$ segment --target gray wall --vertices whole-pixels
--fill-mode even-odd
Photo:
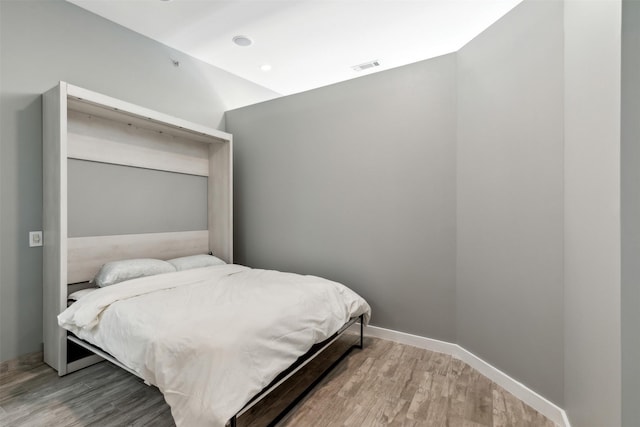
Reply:
[[[235,240],[237,261],[256,267],[266,267],[320,275],[343,282],[364,296],[372,304],[374,325],[455,342],[455,55],[449,55],[319,89],[228,112],[226,116],[226,129],[234,134],[235,178]]]
[[[324,275],[349,284],[373,305],[374,325],[459,343],[560,405],[563,401],[563,202],[562,93],[563,75],[562,2],[525,2],[465,47],[462,52],[226,113],[228,130],[234,133],[236,156],[236,240],[238,260],[259,267],[270,267]]]
[[[640,393],[640,327],[640,169],[640,2],[633,0],[622,0],[622,74],[621,147],[622,265],[621,311],[622,315],[622,426],[627,427],[636,427],[640,418],[640,406],[637,401]]]
[[[624,15],[624,69],[622,111],[622,229],[624,233],[621,274],[620,201],[620,38],[621,24],[620,1],[543,1],[527,0],[454,55],[417,64],[319,90],[229,112],[226,125],[237,135],[238,239],[240,258],[251,264],[325,274],[352,285],[373,303],[375,325],[455,341],[567,410],[572,426],[620,426],[623,396],[625,425],[637,426],[639,299],[637,256],[640,252],[638,124],[638,9]],[[441,153],[431,132],[444,135],[447,129],[405,119],[416,114],[431,120],[439,114],[431,104],[447,97],[414,96],[432,88],[432,83],[414,78],[418,68],[435,69],[444,58],[457,60],[457,79],[451,91],[456,98],[454,158],[456,202],[433,193],[421,209],[402,201],[406,195],[433,192],[432,184],[448,171],[434,169],[430,180],[412,174],[414,158],[400,158],[408,141],[421,143],[423,153]],[[449,271],[449,255],[457,261],[456,299],[452,304],[436,280],[413,281],[409,277]],[[383,171],[401,169],[409,179],[377,195],[363,184],[380,180],[372,171]],[[389,268],[408,259],[411,264],[433,260],[434,249],[453,236],[457,243],[425,271]],[[444,303],[455,316],[455,332],[428,319],[430,308]],[[385,268],[363,261],[373,251],[397,248],[398,254],[384,251]],[[430,235],[438,224],[448,231],[421,248],[414,236]],[[385,246],[374,240],[384,228],[395,230]],[[433,224],[455,205],[457,220]],[[393,221],[400,215],[412,215],[428,207],[433,213],[421,213],[415,220]],[[401,272],[396,280],[378,280],[379,274]],[[403,225],[408,225],[414,237],[408,239]],[[623,300],[621,357],[621,282]],[[388,206],[397,206],[396,214],[389,216]],[[414,90],[404,90],[400,76]],[[407,107],[386,108],[389,102]],[[382,140],[394,139],[389,149]]]
[[[637,425],[640,343],[636,330],[640,320],[637,258],[640,253],[639,132],[638,2],[625,0],[622,21],[622,146],[620,142],[619,0],[565,3],[527,0],[458,53],[227,113],[227,129],[236,135],[236,240],[238,261],[256,266],[318,274],[346,282],[373,303],[375,325],[459,343],[566,409],[574,426],[620,425],[621,416],[625,426]],[[41,338],[41,250],[26,247],[27,231],[41,228],[41,93],[62,80],[210,126],[218,126],[224,110],[276,95],[195,60],[63,2],[0,2],[1,147],[0,151],[0,361],[38,349]],[[620,221],[620,171],[622,175],[622,225]],[[622,344],[620,336],[620,298],[622,302]],[[173,67],[170,58],[181,60],[181,68]]]
[[[69,159],[67,163],[68,167],[68,213],[68,237],[76,237],[205,230],[208,228],[207,204],[208,200],[208,177],[74,159]]]
[[[620,233],[620,51],[621,17],[619,0],[600,1],[566,1],[564,11],[565,33],[565,122],[565,169],[565,267],[564,276],[565,298],[565,408],[573,426],[619,426],[621,422],[620,286],[621,282]]]
[[[562,6],[561,1],[523,2],[458,52],[457,259],[457,335],[459,344],[557,404],[563,403],[563,200],[562,87],[563,83]]]
[[[2,361],[39,349],[42,341],[42,248],[29,248],[27,244],[28,231],[42,229],[42,128],[41,93],[56,85],[61,80],[172,115],[213,127],[220,127],[224,110],[274,97],[274,93],[152,41],[61,0],[47,1],[0,1],[0,84],[1,92],[0,201],[0,357]],[[180,67],[174,67],[171,59],[180,60]]]

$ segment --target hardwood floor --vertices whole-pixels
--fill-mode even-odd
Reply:
[[[324,426],[458,426],[463,427],[550,426],[554,424],[464,363],[446,355],[378,339],[365,338],[365,350],[355,350],[344,360],[291,411],[278,423],[277,427]],[[0,373],[0,426],[174,426],[169,409],[157,388],[147,386],[137,378],[107,362],[104,362],[60,378],[55,371],[41,363]],[[341,353],[353,338],[346,337],[260,403],[238,419],[238,426],[268,426],[282,409]]]
[[[355,352],[332,372],[330,376],[311,392],[301,404],[285,418],[281,426],[291,427],[303,425],[326,426],[452,426],[468,427],[491,426],[554,426],[555,424],[531,408],[463,362],[449,356],[383,340],[366,339],[364,351]]]

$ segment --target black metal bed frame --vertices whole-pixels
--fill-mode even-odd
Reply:
[[[298,358],[296,362],[280,374],[268,385],[257,394],[227,422],[227,427],[237,427],[237,418],[246,412],[259,402],[271,392],[299,371],[332,344],[350,327],[354,324],[359,321],[360,329],[359,340],[357,343],[350,346],[328,367],[290,403],[268,425],[273,426],[278,422],[292,409],[348,355],[354,348],[363,349],[364,345],[363,335],[364,327],[364,315],[352,318],[337,332],[327,339],[312,346],[310,350],[302,356]]]

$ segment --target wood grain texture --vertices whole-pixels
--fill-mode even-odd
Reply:
[[[233,263],[233,157],[232,142],[230,138],[228,142],[209,145],[209,157],[210,161],[209,168],[210,172],[208,182],[209,191],[208,206],[209,247],[213,254],[229,263]]]
[[[164,260],[182,256],[207,253],[209,249],[209,235],[208,230],[179,232],[156,233],[68,238],[68,262],[67,271],[68,283],[75,283],[84,282],[92,279],[104,263],[117,260],[137,258],[155,258]]]
[[[209,148],[208,144],[172,135],[166,132],[141,128],[127,122],[110,120],[71,110],[68,113],[68,157],[78,159],[138,167],[204,176],[209,176]],[[217,139],[211,138],[211,143],[217,143]]]
[[[309,425],[318,426],[476,426],[535,426],[550,427],[556,425],[463,362],[448,355],[378,339],[366,338],[364,351],[355,352],[340,365],[322,382],[278,425],[282,427]]]
[[[128,122],[142,128],[153,130],[160,130],[171,133],[173,135],[207,143],[211,141],[212,136],[220,142],[229,140],[230,134],[222,131],[188,121],[102,94],[65,83],[69,109],[84,112],[111,120]]]
[[[505,427],[509,426],[526,427],[533,426],[550,427],[554,424],[464,363],[447,355],[374,338],[365,338],[365,350],[355,350],[341,363],[276,426],[282,427],[395,426]],[[170,411],[157,388],[146,386],[137,378],[105,361],[61,378],[47,366],[39,364],[0,383],[0,426],[85,426],[89,425],[112,426],[174,426]],[[346,334],[321,356],[238,419],[238,426],[269,426],[276,415],[350,344],[355,337]]]
[[[61,83],[43,95],[43,303],[43,337],[45,362],[59,371],[62,376],[66,371],[66,332],[58,326],[57,317],[66,306],[66,291],[62,285],[67,283],[67,166],[67,110],[66,83]]]
[[[43,351],[31,353],[0,363],[0,383],[6,380],[7,376],[15,374],[17,372],[27,371],[43,363]]]

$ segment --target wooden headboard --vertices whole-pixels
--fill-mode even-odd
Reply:
[[[92,279],[104,263],[117,260],[137,258],[153,258],[165,260],[182,256],[207,253],[209,249],[209,234],[207,230],[197,231],[135,234],[108,236],[78,237],[68,239],[67,280],[69,284],[88,281]]]

